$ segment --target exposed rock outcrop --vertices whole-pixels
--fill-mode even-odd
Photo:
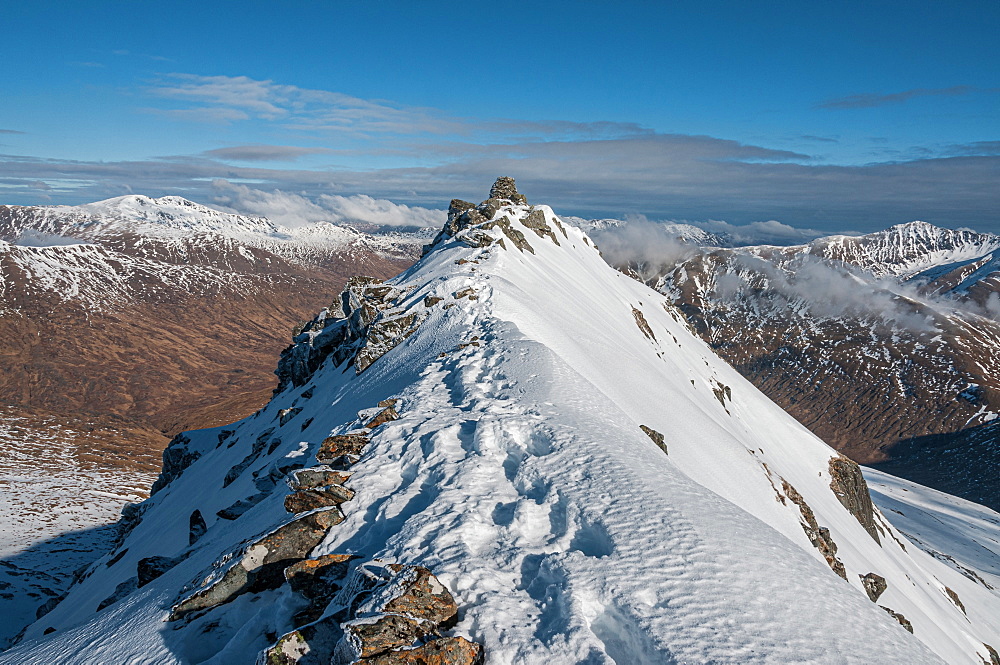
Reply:
[[[887,588],[887,583],[885,578],[875,573],[868,573],[865,575],[861,576],[862,583],[865,590],[872,602],[877,602],[878,599]]]
[[[842,456],[831,458],[829,465],[831,477],[830,487],[841,503],[861,524],[877,543],[881,543],[874,519],[874,509],[866,482],[857,463]]]
[[[669,454],[667,446],[663,434],[645,425],[639,425],[640,429],[665,453]]]
[[[801,518],[800,523],[810,542],[817,548],[833,571],[846,580],[847,576],[844,564],[836,557],[837,547],[831,536],[829,529],[818,525],[813,511],[798,491],[786,481],[782,479],[782,489],[785,495],[799,507]]]

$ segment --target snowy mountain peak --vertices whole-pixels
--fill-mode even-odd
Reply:
[[[301,329],[279,361],[279,388],[267,408],[230,426],[184,433],[164,452],[164,471],[151,498],[128,512],[117,548],[88,569],[64,601],[26,630],[23,643],[0,657],[0,663],[94,662],[308,662],[417,662],[412,650],[481,644],[488,663],[763,662],[980,664],[1000,630],[996,594],[914,547],[873,507],[860,472],[763,396],[695,337],[662,295],[608,266],[585,233],[525,199],[504,179],[480,205],[453,200],[446,225],[418,263],[391,281],[354,277],[337,300]],[[413,597],[400,601],[399,591],[425,579],[424,596],[454,599],[448,623],[412,621]]]

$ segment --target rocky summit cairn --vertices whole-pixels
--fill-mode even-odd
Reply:
[[[500,176],[491,187],[490,194],[490,199],[505,199],[519,205],[526,205],[527,201],[524,195],[518,193],[514,179],[506,176]]]

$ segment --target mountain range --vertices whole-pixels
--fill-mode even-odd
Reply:
[[[267,406],[230,424],[181,433],[172,440],[150,498],[127,508],[108,552],[79,571],[66,596],[49,601],[0,663],[478,663],[788,663],[999,663],[1000,596],[994,586],[997,570],[975,545],[996,536],[993,512],[983,507],[930,529],[934,515],[964,504],[884,475],[877,477],[885,512],[872,502],[862,471],[766,397],[697,335],[665,282],[654,289],[608,266],[589,236],[542,205],[530,206],[508,178],[500,178],[481,205],[453,200],[447,222],[417,263],[392,279],[356,277],[296,333],[278,360],[278,387]],[[919,545],[893,524],[897,513],[920,538]]]

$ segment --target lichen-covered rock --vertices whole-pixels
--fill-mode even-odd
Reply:
[[[285,497],[284,504],[286,511],[293,513],[300,513],[331,506],[336,506],[353,499],[355,492],[348,488],[338,485],[330,485],[330,486],[297,491]]]
[[[291,489],[296,490],[311,489],[333,485],[342,485],[349,479],[352,474],[346,471],[336,470],[324,465],[292,471],[288,483]]]
[[[321,464],[332,464],[343,463],[343,458],[357,458],[370,441],[365,433],[353,433],[351,434],[329,436],[322,441],[316,455],[317,461]]]
[[[342,662],[353,662],[360,658],[366,658],[384,653],[393,649],[412,645],[417,639],[426,635],[435,627],[431,624],[425,623],[411,617],[397,614],[384,614],[376,616],[352,620],[341,624],[344,635],[335,652],[335,656]]]
[[[887,588],[887,583],[884,577],[872,572],[865,575],[861,576],[863,586],[868,596],[872,602],[877,602],[878,599]]]
[[[205,587],[181,600],[171,610],[169,620],[174,621],[228,602],[248,591],[261,591],[279,586],[284,580],[283,572],[286,567],[306,557],[313,548],[322,541],[328,529],[344,520],[344,516],[336,507],[304,514],[246,545],[231,561],[226,568],[209,577]]]
[[[655,430],[644,425],[639,425],[640,429],[665,453],[669,454],[667,446],[663,434]]]
[[[829,461],[829,469],[831,476],[830,487],[841,503],[859,522],[877,543],[881,543],[874,519],[874,509],[866,482],[857,463],[842,456],[836,456]]]
[[[168,485],[171,481],[180,476],[182,472],[201,456],[199,452],[187,449],[192,440],[182,433],[175,436],[164,450],[162,456],[163,461],[161,471],[157,479],[151,487],[150,496],[154,495]]]
[[[420,646],[410,649],[400,649],[369,658],[361,659],[358,665],[482,665],[484,652],[480,645],[460,637],[447,637],[432,640]]]
[[[390,564],[387,568],[394,574],[391,584],[393,590],[388,599],[377,609],[382,612],[401,613],[426,621],[440,627],[450,627],[457,617],[457,604],[448,589],[425,567]]]

